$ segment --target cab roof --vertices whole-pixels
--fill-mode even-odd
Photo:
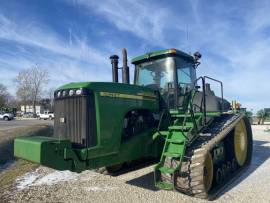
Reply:
[[[181,51],[174,48],[170,48],[172,49],[168,49],[156,51],[147,53],[143,55],[138,56],[132,59],[131,63],[136,65],[137,64],[144,62],[150,59],[156,59],[161,58],[165,56],[178,56],[187,58],[191,60],[194,60],[193,56],[190,55],[186,53]]]

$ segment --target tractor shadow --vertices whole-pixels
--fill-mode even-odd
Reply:
[[[243,181],[262,165],[270,156],[270,142],[268,141],[264,141],[254,140],[253,143],[253,152],[251,165],[241,174],[224,188],[215,195],[214,199],[218,199],[218,198],[238,185]],[[128,184],[146,189],[153,191],[158,191],[154,184],[154,174],[155,173],[151,172],[144,175],[126,182]]]
[[[131,163],[126,164],[122,167],[120,171],[112,173],[112,174],[109,175],[113,176],[117,176],[125,174],[129,172],[135,171],[149,166],[155,164],[159,163],[158,162],[158,159],[154,159],[148,158],[150,159],[144,159],[132,161]]]
[[[150,173],[144,175],[140,177],[127,181],[126,183],[131,185],[139,187],[153,191],[158,191],[159,189],[155,187],[154,182],[154,172],[150,172]]]
[[[218,196],[219,197],[224,194],[226,193],[238,185],[247,178],[254,172],[266,161],[270,158],[270,141],[267,141],[253,140],[253,149],[252,160],[250,165],[239,177],[226,187],[224,189]]]

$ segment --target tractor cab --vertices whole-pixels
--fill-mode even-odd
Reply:
[[[194,88],[196,79],[196,67],[198,63],[196,58],[189,55],[185,53],[175,49],[169,49],[150,53],[134,58],[132,62],[135,66],[135,73],[134,84],[137,85],[152,88],[150,89],[158,90],[168,106],[182,106],[184,99],[190,92]]]

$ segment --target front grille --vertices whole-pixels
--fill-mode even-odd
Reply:
[[[55,110],[54,133],[54,137],[67,139],[71,141],[74,147],[90,147],[96,145],[96,119],[95,112],[94,97],[92,92],[88,92],[87,95],[73,96],[69,96],[55,99]]]

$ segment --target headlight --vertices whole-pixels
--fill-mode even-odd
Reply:
[[[70,90],[69,92],[69,96],[72,96],[74,94],[74,90]]]
[[[60,90],[57,94],[57,97],[60,97],[61,96],[61,92]]]
[[[65,91],[63,91],[63,96],[66,96],[67,92]]]
[[[82,93],[82,89],[78,89],[77,91],[76,89],[76,95],[80,95]]]

